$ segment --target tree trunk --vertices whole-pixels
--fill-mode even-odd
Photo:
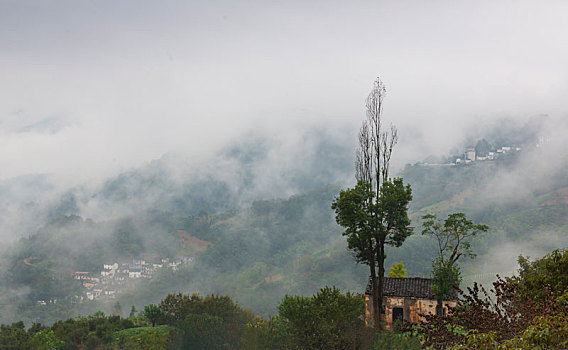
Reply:
[[[437,300],[436,311],[435,309],[436,316],[442,316],[443,312],[443,308],[442,299],[438,298]]]
[[[371,261],[374,261],[370,265],[372,294],[373,319],[374,325],[372,326],[376,329],[380,329],[380,317],[378,299],[379,295],[378,290],[378,285],[377,281],[376,268],[374,263],[375,259],[373,252]]]
[[[383,305],[383,300],[384,278],[385,273],[384,262],[385,258],[384,249],[384,241],[385,240],[381,239],[379,245],[379,250],[377,258],[378,266],[379,270],[378,277],[378,284],[377,288],[378,292],[378,303],[377,307],[378,307],[380,313],[382,313]]]

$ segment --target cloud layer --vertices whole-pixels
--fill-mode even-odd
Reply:
[[[527,1],[457,3],[448,1],[424,2],[367,1],[345,2],[262,2],[132,1],[104,2],[50,1],[3,1],[0,5],[0,96],[0,179],[31,173],[50,173],[68,183],[101,178],[139,165],[173,151],[196,157],[217,152],[230,140],[254,130],[260,133],[278,132],[293,141],[297,130],[311,124],[349,125],[353,133],[364,114],[364,99],[375,77],[380,74],[389,89],[384,115],[399,127],[401,139],[397,162],[417,161],[427,154],[444,152],[461,140],[470,125],[497,117],[566,113],[568,41],[568,26],[562,16],[568,8],[564,2],[547,2],[546,6]]]

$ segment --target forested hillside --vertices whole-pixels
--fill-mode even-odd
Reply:
[[[170,156],[107,180],[99,186],[70,189],[42,211],[45,223],[2,250],[1,300],[2,322],[17,320],[46,323],[99,310],[111,312],[118,302],[124,314],[131,308],[156,303],[167,294],[175,292],[229,295],[241,305],[265,316],[275,314],[277,305],[286,294],[312,295],[325,285],[334,285],[344,290],[362,293],[368,276],[367,267],[355,264],[329,206],[342,187],[352,185],[352,152],[339,136],[311,133],[310,152],[292,157],[279,154],[262,140],[255,140],[227,148],[216,161],[215,171],[184,166],[181,158]],[[474,242],[477,259],[463,266],[464,282],[490,279],[497,273],[507,274],[514,271],[518,254],[538,255],[567,244],[568,178],[563,170],[568,162],[551,148],[534,146],[534,135],[526,139],[522,150],[493,160],[460,165],[434,166],[422,163],[406,166],[398,175],[412,186],[411,218],[415,233],[400,248],[388,248],[386,265],[403,260],[410,276],[429,276],[432,257],[435,251],[434,242],[421,235],[420,218],[428,212],[441,216],[463,210],[473,221],[487,224],[491,228],[485,237]],[[112,290],[78,278],[78,272],[100,277],[104,265],[130,263],[140,260],[156,262],[149,278],[132,278]],[[98,288],[102,294],[90,300],[87,295]],[[292,167],[272,178],[272,172],[281,170],[284,165]],[[174,261],[184,262],[169,268]],[[40,204],[27,204],[34,209]]]

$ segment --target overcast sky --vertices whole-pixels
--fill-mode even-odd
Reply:
[[[252,129],[270,133],[292,133],[299,128],[322,123],[358,128],[364,115],[364,100],[378,74],[388,87],[384,117],[398,126],[401,139],[399,147],[406,162],[415,151],[417,160],[429,153],[447,152],[476,120],[485,121],[504,116],[520,118],[541,114],[566,116],[568,95],[568,1],[536,1],[174,1],[0,0],[0,179],[31,173],[52,173],[66,179],[83,180],[113,174],[174,151],[194,155],[212,152],[233,138]]]

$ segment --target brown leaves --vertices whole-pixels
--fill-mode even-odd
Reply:
[[[449,308],[448,316],[424,315],[426,321],[412,330],[421,334],[424,340],[424,346],[441,349],[464,343],[466,336],[474,333],[479,334],[491,334],[493,339],[498,342],[511,339],[521,334],[532,325],[536,317],[541,316],[554,315],[566,312],[565,306],[560,305],[552,293],[547,293],[545,299],[537,301],[528,299],[521,299],[516,292],[516,284],[508,282],[497,276],[497,281],[493,283],[493,289],[488,293],[486,289],[476,283],[465,292],[459,290],[460,299],[455,308]]]

